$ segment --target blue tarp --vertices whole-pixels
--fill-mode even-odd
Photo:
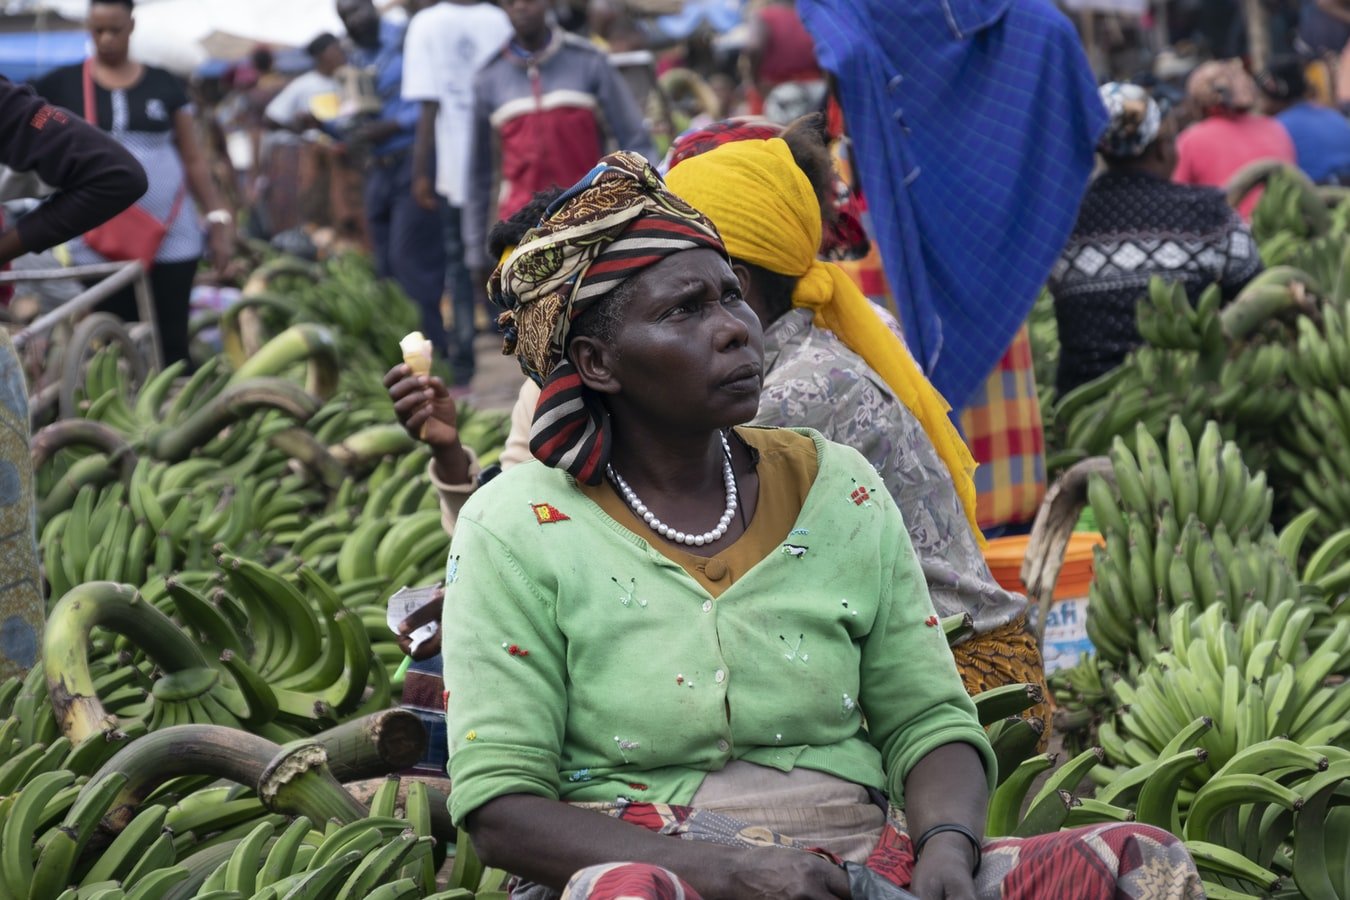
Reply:
[[[681,13],[657,17],[657,29],[667,37],[677,40],[686,39],[705,23],[716,33],[722,34],[741,24],[744,19],[744,0],[686,0]]]
[[[54,68],[82,60],[87,54],[89,35],[83,30],[66,31],[42,31],[31,33],[18,33],[0,34],[0,74],[15,82],[24,81],[39,77]]]

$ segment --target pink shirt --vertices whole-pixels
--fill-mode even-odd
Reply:
[[[1178,183],[1224,187],[1233,174],[1249,163],[1264,159],[1278,159],[1296,165],[1296,155],[1292,140],[1283,126],[1276,119],[1250,114],[1241,114],[1233,116],[1212,116],[1185,129],[1177,139],[1178,163],[1172,179]],[[1240,214],[1248,220],[1261,194],[1260,190],[1249,193],[1239,207]]]

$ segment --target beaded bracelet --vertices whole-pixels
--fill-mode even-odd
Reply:
[[[914,845],[914,851],[916,862],[919,857],[927,841],[935,835],[946,832],[953,832],[961,834],[970,842],[975,854],[975,861],[972,871],[972,875],[978,873],[982,859],[982,847],[981,842],[970,828],[956,823],[946,823],[933,826],[926,830],[917,840]]]

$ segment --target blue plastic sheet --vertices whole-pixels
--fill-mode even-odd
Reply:
[[[88,34],[82,30],[64,31],[46,31],[0,34],[0,74],[15,82],[27,81],[36,78],[57,67],[81,61],[88,53]]]

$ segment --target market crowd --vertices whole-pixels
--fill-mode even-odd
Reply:
[[[1350,127],[1327,73],[1343,46],[1278,56],[1258,72],[1236,59],[1207,59],[1098,83],[1069,21],[1043,0],[1014,4],[990,22],[965,7],[898,8],[885,0],[762,0],[724,21],[719,5],[593,0],[582,9],[545,0],[414,2],[395,12],[367,0],[335,0],[342,33],[318,33],[299,54],[268,47],[192,86],[132,56],[133,0],[92,0],[88,18],[93,55],[22,87],[0,81],[0,162],[53,195],[0,234],[0,263],[68,241],[69,262],[140,258],[147,263],[167,361],[189,360],[189,298],[203,271],[228,282],[233,244],[244,236],[307,255],[357,245],[415,302],[448,379],[395,364],[385,379],[398,421],[433,450],[428,472],[453,541],[443,597],[404,628],[441,621],[436,638],[415,650],[403,702],[425,714],[433,739],[423,772],[452,779],[451,813],[488,863],[519,875],[515,897],[884,896],[888,885],[928,897],[1202,897],[1196,868],[1173,836],[1123,823],[1023,840],[986,838],[982,827],[996,763],[968,695],[1010,683],[1044,683],[1044,663],[1025,597],[997,583],[984,556],[988,538],[1027,530],[1045,494],[1043,437],[1026,320],[1041,285],[1049,286],[1063,349],[1054,389],[1062,394],[1116,366],[1139,341],[1133,309],[1154,274],[1235,296],[1263,266],[1248,223],[1255,195],[1232,208],[1220,190],[1242,167],[1269,159],[1295,165],[1317,184],[1350,182]],[[471,391],[483,332],[498,334],[524,374],[501,464],[484,468],[458,438],[456,407]],[[33,623],[0,624],[0,657],[32,665]],[[21,373],[1,343],[7,417],[26,430]],[[968,614],[973,634],[949,650],[938,621]],[[19,521],[32,501],[30,470],[5,507]],[[36,565],[29,540],[16,541],[16,577]],[[101,221],[139,215],[119,243]],[[130,291],[106,307],[133,319]]]

